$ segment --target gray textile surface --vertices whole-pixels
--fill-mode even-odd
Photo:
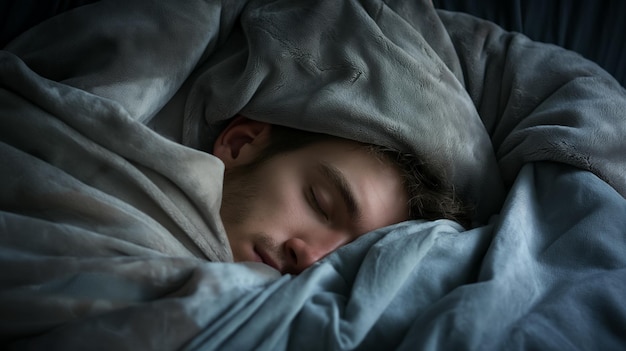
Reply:
[[[162,254],[203,258],[218,261],[233,261],[219,213],[224,165],[215,157],[166,140],[129,116],[118,104],[74,88],[43,79],[32,72],[15,56],[7,52],[0,52],[1,74],[0,110],[2,114],[1,155],[2,206],[17,222],[32,217],[33,231],[42,231],[48,236],[36,241],[38,245],[55,245],[65,235],[85,236],[86,243],[96,255],[145,255]],[[81,249],[67,247],[68,252]]]
[[[626,346],[626,239],[626,91],[607,74],[578,55],[504,31],[491,24],[463,15],[434,10],[428,1],[170,1],[107,0],[75,9],[45,22],[11,42],[0,58],[0,343],[14,349],[201,349],[205,350],[356,349],[618,349]],[[434,167],[441,167],[459,191],[478,204],[477,227],[464,233],[457,224],[446,221],[403,223],[373,232],[337,251],[298,276],[281,276],[264,265],[218,262],[231,260],[218,213],[222,166],[216,158],[196,149],[207,150],[217,126],[238,112],[257,119],[401,148],[419,154]],[[187,147],[159,135],[146,125],[151,125]]]

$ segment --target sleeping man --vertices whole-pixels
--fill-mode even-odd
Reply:
[[[255,121],[237,116],[221,133],[215,143],[213,153],[226,165],[221,216],[235,261],[258,261],[269,265],[283,273],[297,274],[327,254],[361,235],[376,229],[410,219],[429,219],[448,218],[466,225],[468,215],[464,207],[447,186],[413,156],[377,146],[369,145],[323,134],[310,133]]]
[[[616,326],[626,319],[624,303],[624,219],[625,90],[596,67],[573,56],[459,14],[436,12],[429,1],[256,1],[246,4],[233,1],[113,1],[100,2],[51,19],[16,39],[0,56],[0,331],[0,349],[127,350],[174,349],[232,350],[337,349],[536,349],[580,348],[618,349],[624,342]],[[467,226],[467,218],[488,224],[466,234],[448,223],[407,223],[363,237],[369,231],[405,220],[449,218]],[[168,134],[149,123],[163,110],[184,124]],[[620,194],[586,169],[613,181]],[[471,217],[457,195],[474,205]],[[183,98],[179,105],[170,100],[178,91]],[[315,135],[277,125],[324,133]]]
[[[96,165],[93,160],[75,156],[66,165],[82,169],[67,174],[87,175],[91,178],[79,180],[124,201],[147,216],[140,221],[123,211],[119,214],[128,229],[140,224],[158,222],[162,233],[151,227],[140,235],[128,235],[112,230],[107,235],[131,241],[139,247],[154,249],[160,253],[175,256],[191,255],[212,260],[261,261],[284,273],[297,273],[337,248],[372,230],[409,219],[452,219],[466,226],[470,216],[437,171],[417,158],[388,149],[322,135],[299,132],[237,117],[222,133],[213,146],[213,154],[225,164],[222,207],[219,214],[200,211],[200,217],[209,214],[211,218],[195,218],[192,211],[208,202],[199,195],[209,193],[220,196],[220,186],[195,189],[181,184],[193,179],[169,179],[141,187],[137,194],[111,181],[99,170],[111,167]],[[63,60],[50,59],[57,54],[47,54],[45,60],[38,60],[36,52],[56,52],[64,45],[41,46],[35,31],[11,43],[10,49],[36,71],[53,80],[58,80],[119,103],[134,118],[145,123],[151,113],[142,110],[153,100],[156,107],[159,94],[167,95],[160,82],[164,71],[176,77],[184,75],[172,71],[174,64],[160,68],[137,56],[149,52],[133,45],[123,46],[134,54],[118,53],[106,59],[99,53],[93,57],[83,54],[69,55],[63,50],[57,52]],[[459,152],[446,152],[446,162],[454,163],[468,152],[473,158],[482,154],[459,137]],[[107,61],[107,67],[95,65],[100,81],[78,70],[75,77],[64,72],[69,67],[79,67],[91,62]],[[355,67],[340,65],[339,75],[329,75],[319,78],[344,80],[343,75],[360,77],[359,84],[366,82]],[[173,48],[171,62],[192,62],[191,53]],[[173,203],[171,197],[180,189],[194,201],[184,205]],[[141,151],[141,160],[134,160],[135,155],[121,155],[126,159],[141,163],[146,154],[164,152],[155,148]],[[168,163],[163,159],[156,173],[167,173],[168,169],[189,166]],[[94,212],[95,221],[101,222],[100,235],[112,220]],[[189,38],[184,22],[170,24],[182,37]],[[117,247],[117,243],[106,243],[111,250],[136,255],[141,253]],[[137,90],[132,85],[146,77],[156,81]],[[392,121],[386,129],[402,131],[403,121]],[[288,77],[292,69],[280,63],[279,75]],[[199,88],[198,96],[221,96]],[[465,171],[470,168],[461,162],[463,178],[472,179]],[[209,231],[215,232],[217,240],[201,237]],[[68,25],[57,17],[60,31],[65,31]],[[219,88],[220,92],[237,84],[225,82]],[[117,145],[122,145],[121,132],[110,130],[118,139]],[[79,21],[75,25],[93,28],[92,23]],[[443,115],[464,115],[453,108]],[[146,14],[145,5],[138,4],[137,13]],[[189,52],[197,52],[193,41],[187,44]],[[177,189],[158,191],[169,184],[175,184]],[[57,152],[69,160],[70,149]],[[242,93],[232,93],[227,99],[230,105],[233,96],[243,97]],[[446,135],[436,140],[456,140],[455,136]],[[105,43],[111,28],[103,26]],[[68,213],[84,211],[86,207],[68,209]],[[439,96],[439,92],[430,87],[429,96]],[[417,101],[408,89],[401,94],[411,96],[410,101]],[[158,29],[140,24],[141,31]],[[179,67],[188,75],[193,66]],[[324,100],[307,94],[313,100],[325,105]],[[94,163],[92,174],[86,171],[89,162]],[[203,82],[202,77],[193,76],[189,81]],[[366,85],[355,85],[351,87],[369,91]],[[80,57],[80,64],[64,61]],[[288,82],[274,83],[267,86],[281,87]],[[277,90],[272,95],[285,102]],[[214,107],[222,104],[212,101],[206,103]],[[145,189],[154,189],[155,193],[143,194]],[[462,133],[471,134],[472,128],[465,128]],[[146,135],[139,137],[147,146]],[[106,1],[92,7],[107,6]],[[117,76],[121,71],[132,76]],[[206,45],[204,39],[198,38],[200,44]],[[382,82],[373,76],[368,80]],[[104,127],[96,136],[105,134]],[[136,184],[133,178],[126,185]],[[353,115],[359,115],[355,105]],[[220,77],[209,82],[223,81]],[[159,65],[168,60],[159,59]],[[393,81],[393,75],[384,75]],[[50,145],[41,148],[50,151]],[[171,89],[178,86],[172,81]],[[296,61],[296,73],[300,64]]]

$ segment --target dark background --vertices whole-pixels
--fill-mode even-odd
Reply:
[[[436,8],[464,12],[495,22],[507,30],[523,33],[533,40],[555,44],[576,51],[585,57],[596,62],[620,81],[622,86],[626,86],[626,0],[517,0],[432,0]]]

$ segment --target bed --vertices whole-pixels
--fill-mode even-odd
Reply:
[[[430,1],[331,0],[223,1],[106,0],[81,2],[9,39],[0,57],[0,344],[13,350],[380,350],[624,349],[626,341],[626,92],[615,77],[577,53],[537,41],[469,15],[435,8]],[[208,150],[218,128],[236,114],[263,121],[390,146],[415,154],[444,171],[459,193],[476,207],[472,229],[450,221],[410,221],[373,231],[336,251],[297,276],[285,275],[259,263],[230,263],[223,239],[205,236],[216,226],[210,215],[220,203],[211,180],[218,177]]]

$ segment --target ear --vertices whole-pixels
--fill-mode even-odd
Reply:
[[[269,137],[271,124],[251,120],[238,114],[219,135],[214,144],[213,154],[224,162],[226,169],[246,164],[254,160],[265,147],[269,141]]]

